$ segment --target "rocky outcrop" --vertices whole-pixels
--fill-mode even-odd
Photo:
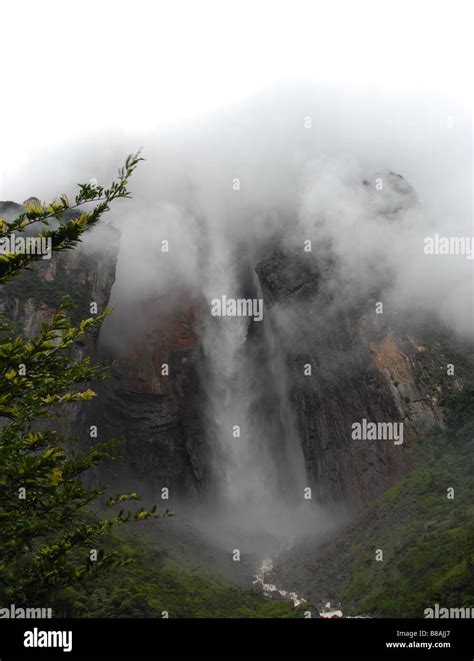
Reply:
[[[438,357],[431,357],[421,342],[400,329],[392,316],[376,314],[375,300],[347,300],[337,288],[334,265],[328,260],[319,263],[310,255],[289,254],[277,252],[258,264],[256,270],[260,281],[268,316],[286,354],[292,403],[296,410],[300,437],[304,454],[308,480],[321,502],[342,501],[357,506],[370,501],[399,479],[409,466],[407,446],[412,435],[422,434],[434,425],[443,423],[435,394],[429,393],[419,378],[423,360],[429,362],[429,369],[440,371],[447,363]],[[375,422],[404,423],[404,443],[396,445],[392,440],[353,440],[352,424],[364,420]]]
[[[91,304],[94,303],[99,314],[108,306],[112,286],[114,281],[120,234],[112,226],[100,223],[91,230],[74,250],[54,253],[50,259],[41,259],[33,263],[30,269],[22,272],[0,288],[0,314],[6,317],[16,332],[30,338],[38,336],[41,331],[41,325],[51,321],[63,296],[68,294],[74,306],[67,313],[74,323],[91,316]],[[84,416],[85,406],[77,404],[68,406],[61,414],[58,423],[59,429],[65,434],[83,441],[83,426],[81,422]],[[74,356],[78,361],[89,355],[93,361],[97,358],[97,351],[100,329],[94,329],[86,334],[75,347]],[[24,207],[12,202],[2,202],[0,206],[0,216],[12,219],[24,211]],[[79,212],[68,212],[67,218],[79,217]],[[37,199],[32,197],[24,203]]]
[[[156,493],[167,487],[171,499],[194,498],[201,494],[207,481],[207,466],[203,459],[204,449],[204,432],[201,415],[202,395],[198,377],[199,342],[194,327],[194,312],[192,306],[184,302],[169,312],[162,301],[149,300],[141,306],[141,318],[146,319],[145,330],[128,342],[120,356],[108,355],[113,362],[111,378],[100,387],[100,404],[90,415],[97,420],[102,437],[124,436],[125,441],[123,453],[126,462],[122,470],[126,472],[128,484],[135,482],[143,489]]]
[[[204,437],[200,415],[199,386],[196,365],[198,339],[194,329],[194,314],[191,306],[183,302],[173,306],[173,311],[161,301],[151,300],[141,306],[140,318],[145,321],[119,357],[108,351],[99,352],[100,330],[89,332],[77,347],[75,355],[78,360],[86,356],[110,365],[111,379],[90,385],[99,395],[86,404],[68,406],[58,423],[62,432],[77,439],[80,446],[87,447],[97,441],[90,438],[90,426],[97,426],[99,440],[122,435],[125,441],[123,448],[124,462],[115,462],[102,472],[90,476],[91,483],[101,482],[104,477],[119,478],[126,475],[126,483],[141,489],[167,487],[172,495],[193,497],[206,481],[206,467],[203,463],[200,451]],[[16,331],[28,337],[38,336],[42,324],[51,320],[64,293],[69,295],[76,307],[69,312],[75,322],[90,316],[90,303],[95,302],[99,313],[108,306],[115,277],[120,235],[111,225],[101,223],[83,237],[83,242],[72,251],[54,253],[51,259],[35,261],[30,271],[22,273],[0,289],[0,313],[9,319]],[[24,207],[13,202],[0,203],[0,216],[11,219],[24,211]],[[127,309],[133,324],[135,311]],[[169,374],[162,374],[165,363]]]
[[[6,316],[14,325],[17,331],[28,337],[34,337],[40,332],[41,324],[51,320],[63,295],[67,293],[75,307],[70,313],[73,320],[77,321],[91,316],[91,303],[97,303],[97,312],[101,313],[108,305],[111,290],[115,277],[115,269],[119,244],[119,232],[110,226],[102,223],[95,227],[73,251],[69,251],[54,253],[50,259],[41,259],[33,263],[31,269],[23,272],[4,285],[0,287],[0,313]],[[97,349],[98,332],[88,334],[78,349],[78,358],[87,355],[95,358]],[[0,207],[0,216],[13,217],[24,211],[23,207],[12,202],[1,202]],[[78,217],[78,212],[70,212],[67,217]]]

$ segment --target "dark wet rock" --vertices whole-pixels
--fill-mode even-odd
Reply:
[[[308,483],[314,490],[320,502],[346,502],[355,507],[370,501],[399,479],[410,466],[406,446],[410,435],[422,432],[435,424],[442,424],[442,417],[436,400],[430,398],[417,381],[418,356],[423,352],[415,339],[408,339],[402,331],[391,329],[389,316],[382,324],[375,312],[375,301],[362,300],[340,301],[336,275],[329,262],[320,266],[313,257],[277,252],[258,264],[256,268],[265,302],[267,318],[285,351],[292,402],[297,416],[299,433],[305,460]],[[352,424],[363,419],[370,421],[403,422],[406,429],[403,445],[396,445],[390,440],[352,440]],[[431,369],[435,369],[436,361],[434,357]],[[304,373],[310,366],[311,375]]]

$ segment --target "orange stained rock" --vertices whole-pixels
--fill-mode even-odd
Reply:
[[[409,381],[413,380],[410,368],[408,357],[400,350],[398,345],[393,336],[387,335],[378,342],[370,342],[370,346],[372,353],[373,360],[379,369],[385,369],[399,379]]]

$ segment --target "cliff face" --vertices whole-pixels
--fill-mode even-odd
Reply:
[[[42,324],[51,321],[64,294],[68,295],[76,307],[70,310],[68,314],[76,322],[91,316],[91,303],[95,303],[99,314],[106,308],[109,302],[111,289],[114,281],[120,234],[109,225],[98,224],[73,251],[54,253],[51,259],[39,260],[33,264],[29,271],[25,271],[11,280],[8,284],[0,286],[0,315],[4,315],[11,323],[16,332],[30,338],[39,335]],[[85,409],[82,405],[77,404],[68,407],[60,418],[59,425],[62,432],[83,441],[84,437],[83,421]],[[94,361],[97,357],[98,340],[100,329],[95,329],[87,334],[76,347],[74,354],[78,361],[89,355]],[[0,207],[0,216],[14,218],[24,210],[22,206],[12,202],[1,202]],[[69,217],[80,215],[70,211]]]
[[[15,277],[6,285],[0,287],[0,314],[4,314],[13,323],[18,331],[28,337],[33,337],[38,334],[42,323],[50,321],[54,314],[63,294],[68,294],[76,307],[71,313],[73,319],[78,320],[91,316],[90,305],[94,301],[100,314],[108,304],[111,290],[115,277],[115,269],[119,245],[119,232],[109,225],[99,224],[88,234],[85,241],[72,251],[54,253],[51,259],[39,260],[34,263],[30,271],[26,271]],[[98,333],[90,333],[78,349],[78,357],[89,355],[94,359],[96,355]],[[0,207],[0,216],[15,217],[24,210],[22,206],[11,202],[1,202]],[[71,217],[80,215],[70,212]]]
[[[421,341],[400,328],[395,314],[376,314],[375,300],[338,303],[341,298],[333,283],[334,265],[329,262],[317,262],[310,256],[304,257],[277,252],[257,265],[257,270],[268,315],[286,355],[292,403],[296,411],[308,478],[320,501],[345,501],[356,506],[370,501],[399,479],[408,468],[407,445],[415,435],[423,435],[429,428],[444,423],[437,401],[447,385],[443,384],[442,373],[446,374],[447,358],[428,349]],[[396,445],[390,440],[352,440],[352,424],[364,420],[376,422],[404,422],[404,443]],[[461,384],[453,380],[448,387],[460,388]]]
[[[161,301],[149,300],[142,308],[140,317],[144,322],[144,330],[127,343],[125,351],[113,361],[112,378],[100,387],[100,405],[94,412],[100,420],[100,430],[105,437],[124,435],[125,439],[124,452],[126,469],[142,488],[149,487],[155,492],[165,487],[170,490],[170,498],[195,497],[202,492],[207,480],[207,467],[203,460],[204,446],[204,433],[201,415],[202,395],[196,367],[199,354],[199,341],[194,329],[195,320],[192,306],[184,303],[176,310],[168,311]]]
[[[127,483],[136,479],[138,489],[167,487],[171,494],[192,497],[201,489],[206,479],[206,468],[202,460],[203,431],[199,411],[200,388],[195,365],[198,348],[198,339],[194,331],[194,313],[191,305],[183,303],[166,312],[161,301],[151,300],[140,310],[140,330],[119,357],[101,351],[99,341],[101,329],[88,333],[76,349],[75,356],[79,360],[86,356],[110,365],[111,378],[102,383],[87,384],[99,395],[90,403],[68,406],[58,422],[62,432],[77,439],[80,444],[86,446],[93,442],[89,435],[90,425],[97,425],[99,440],[124,435],[123,462],[117,462],[106,471],[107,477],[127,474]],[[90,304],[95,301],[99,313],[108,306],[115,277],[120,235],[111,225],[101,223],[93,229],[73,251],[55,253],[50,260],[38,260],[29,272],[25,272],[0,288],[0,313],[9,319],[16,331],[32,338],[40,332],[41,324],[51,320],[63,294],[68,294],[76,306],[70,313],[76,322],[90,315]],[[22,206],[12,202],[0,203],[0,217],[14,218],[24,210]],[[169,375],[161,374],[164,363],[168,365]],[[136,311],[130,311],[132,327]],[[91,476],[91,481],[100,481],[100,476]]]

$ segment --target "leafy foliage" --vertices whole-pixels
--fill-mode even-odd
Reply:
[[[55,595],[66,586],[82,581],[108,567],[129,563],[118,554],[97,548],[101,538],[111,527],[129,521],[158,516],[154,508],[149,512],[142,508],[134,513],[117,510],[120,504],[139,499],[135,493],[120,495],[105,502],[104,508],[110,513],[98,516],[91,513],[92,507],[105,492],[105,487],[88,489],[81,477],[105,458],[116,458],[116,445],[119,439],[112,439],[85,450],[79,450],[73,439],[65,438],[55,429],[54,420],[60,410],[73,403],[90,400],[95,394],[86,384],[105,377],[101,367],[91,365],[87,357],[78,361],[73,354],[76,343],[99,326],[109,311],[73,324],[68,317],[71,302],[63,298],[50,322],[42,325],[39,336],[31,339],[15,333],[7,321],[0,322],[0,530],[0,598],[2,602],[29,605],[51,605]],[[65,195],[49,205],[30,205],[24,213],[11,222],[0,220],[0,238],[15,231],[22,232],[35,223],[48,226],[53,219],[59,226],[38,234],[50,237],[55,251],[71,249],[81,240],[81,235],[96,223],[114,200],[129,197],[127,182],[141,158],[137,155],[128,158],[117,179],[108,189],[90,184],[82,184],[72,206]],[[4,283],[27,268],[38,255],[20,254],[0,255],[0,282]],[[72,218],[69,211],[94,202],[92,209]]]
[[[93,183],[79,184],[79,192],[76,196],[74,202],[70,204],[67,196],[63,193],[59,199],[48,204],[32,202],[27,205],[26,211],[19,215],[15,220],[8,222],[4,219],[0,219],[0,240],[9,237],[15,232],[25,232],[28,228],[43,225],[48,228],[38,233],[37,237],[50,238],[53,251],[61,251],[74,248],[81,239],[82,234],[96,224],[105,212],[110,209],[110,204],[115,200],[121,198],[129,198],[130,194],[127,188],[128,181],[142,158],[137,154],[128,157],[124,166],[119,171],[119,176],[108,189]],[[19,253],[5,253],[0,256],[0,283],[4,282],[34,261],[43,258],[40,254]],[[79,209],[83,212],[77,217],[71,217],[71,212]],[[88,211],[83,209],[84,205],[93,203],[93,208]],[[57,226],[51,229],[52,221],[57,221]]]
[[[448,394],[441,402],[445,408],[449,425],[447,430],[433,429],[429,439],[419,439],[414,448],[416,467],[407,477],[388,491],[364,514],[356,527],[357,533],[342,560],[352,568],[350,577],[346,584],[343,602],[348,613],[370,613],[390,617],[423,617],[424,610],[437,603],[446,608],[474,607],[474,383],[465,383],[463,392]],[[384,549],[384,562],[374,562],[375,549]],[[449,499],[446,493],[449,488],[454,489],[454,499]]]

